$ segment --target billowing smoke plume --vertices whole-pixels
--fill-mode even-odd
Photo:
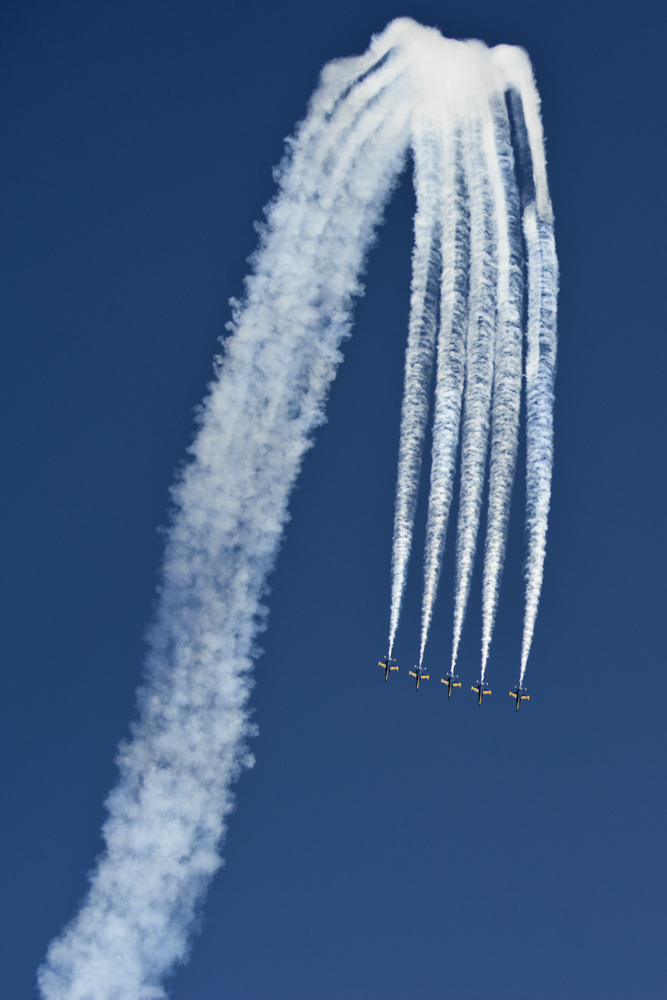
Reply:
[[[264,619],[265,580],[274,563],[287,513],[288,498],[314,430],[323,420],[327,389],[336,372],[366,252],[410,147],[414,152],[418,210],[393,559],[392,640],[396,631],[407,570],[432,371],[436,367],[435,433],[427,567],[432,607],[449,508],[463,404],[463,475],[470,478],[461,507],[459,592],[467,596],[467,568],[474,551],[489,424],[491,420],[491,481],[498,494],[488,514],[487,566],[493,611],[500,571],[516,441],[522,259],[512,149],[519,148],[524,171],[523,228],[528,254],[529,298],[527,378],[529,461],[528,504],[529,528],[528,589],[524,662],[528,654],[541,582],[551,471],[550,418],[555,346],[555,261],[537,101],[528,60],[520,51],[450,41],[405,19],[393,22],[363,56],[327,65],[304,122],[290,140],[242,302],[235,303],[232,329],[202,409],[190,462],[173,489],[174,511],[166,545],[158,609],[150,633],[146,675],[131,740],[119,750],[120,781],[107,799],[106,844],[78,915],[51,944],[38,976],[43,1000],[155,1000],[166,995],[162,982],[187,955],[193,922],[209,880],[221,863],[219,849],[233,801],[231,786],[242,769],[253,764],[246,742],[252,730],[247,707],[255,639]],[[504,93],[511,87],[515,105],[511,140]]]

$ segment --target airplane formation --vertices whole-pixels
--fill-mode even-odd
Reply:
[[[478,695],[478,704],[481,708],[484,695],[492,695],[489,683],[480,679],[477,683],[472,685],[470,689]],[[530,696],[526,692],[526,688],[518,684],[509,694],[516,702],[516,711],[518,711],[523,700],[529,700]],[[388,654],[378,662],[385,672],[385,682],[389,677],[390,671],[398,671],[399,667],[395,658],[391,658]],[[430,675],[426,674],[423,667],[415,665],[413,669],[408,671],[409,676],[415,677],[415,687],[418,692],[421,681],[430,679]],[[450,672],[445,678],[441,678],[441,682],[447,686],[448,698],[450,698],[454,688],[462,686],[457,675]]]

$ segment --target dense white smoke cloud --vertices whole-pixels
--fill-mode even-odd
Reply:
[[[175,510],[167,537],[158,609],[150,634],[146,681],[139,694],[139,717],[119,755],[120,780],[106,802],[105,845],[79,913],[51,945],[37,976],[43,1000],[154,1000],[166,996],[162,982],[187,955],[193,923],[207,885],[221,862],[219,849],[233,801],[231,786],[243,767],[253,765],[246,741],[252,730],[247,706],[255,638],[265,615],[262,599],[287,515],[288,498],[313,432],[322,421],[328,387],[335,374],[365,256],[409,148],[414,150],[418,210],[394,542],[391,641],[393,645],[405,583],[435,354],[437,349],[434,455],[427,563],[427,593],[435,595],[454,474],[460,410],[465,393],[463,458],[468,514],[459,536],[461,566],[474,550],[489,422],[493,423],[491,479],[502,495],[488,517],[501,542],[487,543],[487,562],[497,590],[516,445],[516,333],[521,264],[516,248],[517,208],[507,194],[514,168],[503,95],[511,85],[524,114],[518,128],[532,179],[523,222],[529,265],[528,368],[528,589],[524,659],[528,656],[542,573],[551,466],[550,421],[555,342],[555,259],[536,97],[527,58],[515,49],[487,50],[479,43],[450,42],[404,18],[391,24],[362,57],[334,62],[325,68],[305,120],[290,140],[242,302],[235,303],[232,329],[201,412],[191,460],[173,490]],[[508,387],[491,392],[494,363]],[[503,120],[506,136],[499,147],[497,121]]]

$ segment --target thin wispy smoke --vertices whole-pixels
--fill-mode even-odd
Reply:
[[[522,266],[513,152],[517,147],[524,172],[522,226],[528,261],[527,407],[528,419],[528,533],[527,590],[522,675],[530,646],[541,585],[551,472],[551,412],[555,358],[556,266],[537,98],[528,61],[520,50],[446,41],[437,32],[401,18],[374,39],[366,55],[329,64],[276,174],[278,193],[269,207],[242,301],[234,303],[233,323],[201,411],[190,461],[172,490],[174,510],[168,530],[157,612],[149,633],[147,668],[131,739],[119,751],[120,780],[106,801],[105,844],[80,911],[50,947],[37,976],[43,1000],[156,1000],[165,996],[164,979],[187,958],[194,925],[207,885],[222,862],[219,852],[233,802],[232,784],[253,761],[247,745],[253,730],[248,707],[256,636],[265,623],[266,578],[274,564],[287,514],[289,496],[315,428],[322,423],[328,388],[338,368],[365,257],[409,149],[414,152],[417,214],[394,539],[390,653],[398,626],[410,552],[433,369],[435,364],[434,451],[428,521],[422,655],[435,597],[453,488],[461,411],[464,406],[458,590],[463,617],[474,551],[491,421],[491,490],[485,576],[485,635],[488,649],[503,553],[516,445]],[[504,96],[511,91],[518,106],[508,115]]]

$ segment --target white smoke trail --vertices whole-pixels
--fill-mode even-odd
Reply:
[[[464,65],[455,71],[464,103],[451,94],[445,105],[450,123],[441,127],[452,148],[452,127],[460,129],[464,189],[449,201],[450,229],[442,224],[443,269],[431,480],[426,537],[420,664],[424,655],[442,563],[456,461],[462,394],[464,390],[464,409],[452,659],[451,670],[455,668],[469,594],[478,533],[491,417],[491,446],[488,520],[484,564],[481,680],[485,676],[504,559],[517,448],[521,387],[521,355],[524,259],[519,218],[519,190],[515,173],[520,173],[523,232],[528,261],[529,297],[526,372],[528,427],[526,606],[521,675],[523,679],[533,632],[542,579],[551,476],[553,385],[555,375],[557,267],[538,98],[529,61],[523,50],[502,45],[490,51],[476,42],[467,43]],[[464,377],[460,341],[447,304],[453,282],[459,282],[459,326],[468,306]],[[464,245],[457,255],[451,252],[451,219],[467,225],[467,234],[454,241]],[[451,179],[443,168],[443,190],[451,189]],[[446,140],[444,163],[449,159]],[[506,102],[512,117],[513,137]]]
[[[499,45],[494,51],[494,58],[504,77],[510,107],[514,120],[514,137],[522,180],[522,224],[527,253],[528,277],[528,304],[526,374],[527,446],[527,495],[526,514],[528,547],[525,570],[526,594],[520,678],[523,682],[534,631],[543,576],[553,460],[553,409],[557,343],[556,304],[558,289],[558,267],[553,229],[553,214],[548,188],[539,96],[528,57],[523,50]]]
[[[453,489],[465,368],[465,341],[469,272],[469,217],[463,165],[462,134],[468,131],[470,95],[478,81],[470,78],[471,57],[469,45],[449,42],[448,47],[449,76],[435,93],[439,101],[437,115],[445,143],[441,220],[442,240],[442,268],[437,370],[436,377],[431,476],[425,544],[424,585],[419,663],[422,664],[440,575]]]
[[[192,461],[174,490],[176,509],[168,537],[157,618],[151,630],[147,680],[140,694],[140,717],[119,757],[121,779],[106,803],[110,814],[103,828],[106,849],[92,876],[88,896],[75,919],[52,944],[37,977],[44,1000],[154,1000],[165,995],[162,979],[187,956],[193,919],[208,881],[221,863],[218,848],[232,804],[231,783],[252,761],[245,742],[252,730],[247,711],[254,638],[265,614],[261,600],[287,514],[287,499],[314,429],[322,421],[325,396],[340,359],[339,344],[349,331],[351,299],[361,291],[357,278],[374,229],[402,163],[409,138],[410,102],[399,51],[383,60],[401,34],[395,26],[374,42],[366,56],[329,65],[280,173],[280,192],[271,207],[243,304],[235,307],[234,328],[202,411]]]
[[[412,141],[418,206],[394,545],[390,653],[398,623],[410,549],[436,337],[439,328],[432,489],[427,565],[434,600],[451,495],[465,365],[466,390],[457,606],[462,624],[476,539],[488,433],[496,311],[511,324],[510,251],[504,244],[503,174],[495,151],[494,100],[510,87],[521,97],[519,158],[530,162],[533,198],[524,198],[523,229],[528,249],[529,293],[527,382],[528,402],[528,551],[524,667],[530,645],[541,584],[551,468],[551,400],[555,359],[555,259],[538,108],[529,63],[513,49],[486,50],[481,44],[452,42],[403,18],[391,24],[362,57],[329,64],[277,175],[280,191],[269,208],[243,302],[235,304],[233,330],[202,408],[191,461],[173,490],[175,509],[167,539],[158,610],[150,631],[146,681],[139,694],[139,718],[119,755],[120,781],[107,800],[106,849],[92,874],[88,895],[74,920],[51,945],[37,976],[43,1000],[156,1000],[165,996],[163,980],[187,956],[194,918],[209,880],[220,865],[219,849],[233,801],[231,786],[243,767],[253,765],[246,741],[253,730],[247,706],[256,636],[266,616],[262,600],[287,516],[288,497],[315,428],[323,421],[325,397],[339,362],[341,340],[349,334],[352,298],[362,292],[358,277],[383,208]],[[503,386],[514,377],[501,367],[493,413],[492,478],[506,492],[508,471],[493,474],[512,434],[503,431]],[[431,596],[421,650],[433,610]]]
[[[490,181],[489,132],[492,128],[490,117],[484,114],[480,123],[471,130],[466,167],[466,178],[469,195],[470,217],[470,297],[466,355],[466,378],[461,456],[461,482],[457,545],[456,579],[454,605],[454,628],[451,670],[455,668],[460,640],[470,589],[481,507],[487,453],[496,327],[499,241],[496,202]]]
[[[438,286],[440,266],[440,234],[439,227],[440,179],[442,171],[441,135],[428,128],[428,122],[420,120],[413,127],[412,137],[417,208],[414,221],[415,243],[412,260],[412,282],[408,342],[406,353],[404,393],[402,407],[392,559],[392,583],[389,638],[389,658],[392,653],[401,610],[411,546],[424,441],[429,409],[429,392],[433,366],[438,306]]]
[[[415,163],[415,185],[417,196],[411,304],[401,425],[392,560],[392,589],[389,646],[391,655],[399,619],[407,575],[429,405],[429,392],[435,351],[439,311],[443,309],[454,317],[460,307],[459,256],[468,252],[461,237],[458,210],[461,198],[457,190],[457,134],[460,130],[461,107],[466,106],[470,89],[478,84],[474,72],[470,80],[470,44],[444,39],[437,31],[421,29],[407,37],[405,46],[412,72],[412,146]],[[449,423],[449,417],[443,413],[443,383],[449,378],[440,359],[436,381],[435,425],[439,428]],[[441,323],[439,357],[447,354],[447,335]],[[434,444],[434,461],[444,453]],[[440,559],[434,559],[433,563],[439,573]],[[435,496],[442,494],[436,487]]]
[[[515,165],[507,110],[504,103],[497,105],[494,115],[498,161],[504,196],[500,203],[504,210],[499,213],[499,220],[504,262],[500,284],[494,368],[488,514],[484,569],[482,609],[482,648],[481,679],[484,679],[497,607],[500,583],[504,560],[511,498],[516,462],[520,410],[522,363],[523,253],[520,225],[520,207],[515,174]]]
[[[425,545],[424,590],[419,664],[422,665],[440,574],[452,495],[458,445],[460,416],[465,364],[465,327],[467,315],[468,251],[468,228],[458,143],[453,143],[453,154],[450,158],[444,180],[442,223],[442,264],[441,309],[435,394],[431,479]]]
[[[553,393],[556,363],[556,305],[558,270],[552,224],[539,220],[532,205],[524,214],[524,231],[528,252],[529,296],[528,341],[526,368],[527,430],[527,519],[528,549],[525,572],[526,580],[526,599],[521,658],[520,685],[523,681],[533,636],[543,576],[553,460]]]

